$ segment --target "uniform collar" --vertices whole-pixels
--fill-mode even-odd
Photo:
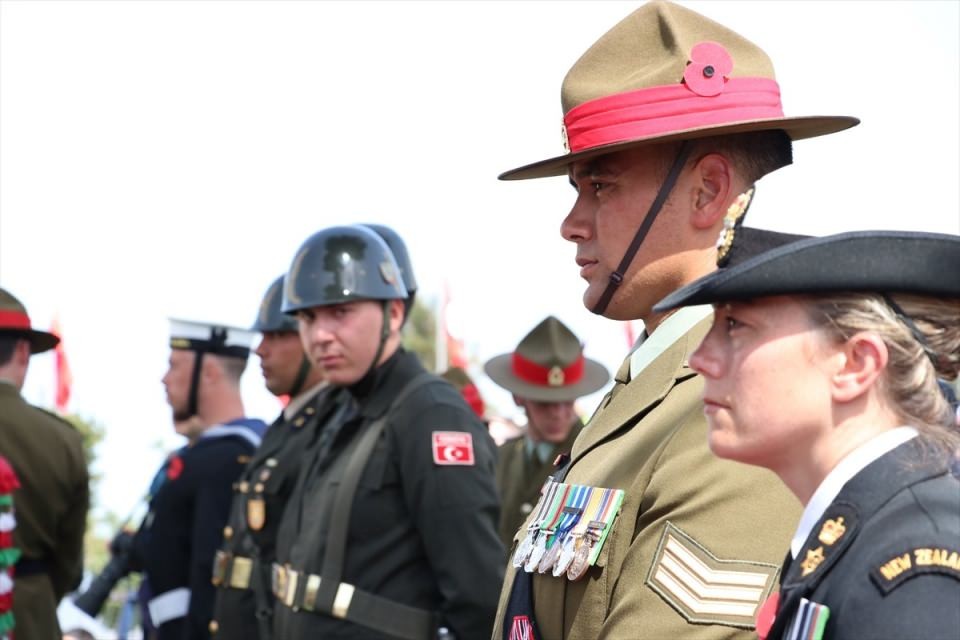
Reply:
[[[858,447],[844,457],[827,475],[817,488],[804,510],[796,532],[793,537],[790,548],[792,556],[795,560],[804,546],[814,526],[821,518],[826,510],[840,492],[846,483],[872,462],[906,442],[916,437],[919,433],[912,427],[904,426],[883,432]]]
[[[296,397],[292,398],[283,410],[282,414],[284,420],[289,421],[297,415],[316,395],[320,391],[330,385],[327,381],[323,380],[312,387],[299,393]]]
[[[681,308],[669,316],[648,336],[645,331],[639,343],[630,356],[630,380],[634,379],[653,361],[697,324],[710,315],[713,310],[711,305],[700,305]]]
[[[386,361],[359,383],[348,388],[358,404],[362,415],[375,418],[384,414],[395,396],[407,382],[420,372],[424,370],[416,355],[406,351],[401,347]]]

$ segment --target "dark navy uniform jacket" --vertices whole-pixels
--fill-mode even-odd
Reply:
[[[258,449],[235,483],[232,506],[221,549],[232,554],[252,559],[255,563],[249,588],[239,589],[226,585],[217,590],[214,618],[215,637],[233,640],[260,640],[258,616],[272,617],[274,599],[270,587],[270,567],[276,556],[277,532],[282,515],[297,479],[304,453],[315,439],[340,395],[340,390],[328,386],[316,392],[288,420],[283,414],[268,428]],[[268,619],[265,626],[269,629],[271,623]],[[253,592],[259,588],[259,596]]]
[[[498,503],[494,472],[497,450],[485,428],[454,387],[436,377],[411,393],[393,413],[362,473],[349,521],[342,581],[400,604],[435,612],[459,640],[489,639],[502,577],[501,563],[505,553],[497,535]],[[416,356],[401,349],[361,382],[348,389],[357,405],[339,424],[328,424],[299,481],[295,496],[285,512],[278,543],[278,560],[297,571],[320,575],[330,524],[328,516],[343,469],[337,458],[351,440],[387,411],[393,399],[411,379],[425,372]],[[370,628],[318,612],[296,611],[278,602],[275,609],[274,637],[286,640],[321,638],[377,639],[386,637]],[[438,464],[449,451],[435,448],[435,432],[469,434],[472,440],[473,464]]]
[[[136,541],[151,595],[148,607],[158,632],[158,640],[178,640],[208,638],[214,597],[211,575],[214,555],[221,541],[222,532],[227,520],[232,496],[232,485],[246,465],[258,444],[266,425],[260,420],[240,419],[208,429],[192,446],[180,450],[166,463],[166,479],[151,500],[150,511]]]
[[[864,639],[881,640],[892,639],[957,640],[960,636],[960,480],[950,471],[947,459],[942,461],[917,438],[912,439],[871,463],[848,481],[813,529],[797,558],[784,567],[781,582],[780,606],[768,640],[790,638],[796,616],[815,613],[815,604],[830,607],[822,638],[833,640]],[[801,608],[801,597],[812,603]]]

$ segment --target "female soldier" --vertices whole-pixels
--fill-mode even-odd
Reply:
[[[960,628],[960,480],[949,469],[960,444],[951,409],[937,380],[956,381],[960,360],[960,236],[901,232],[857,232],[805,240],[741,227],[720,240],[722,268],[665,298],[656,308],[661,311],[694,304],[713,303],[715,310],[714,324],[689,364],[705,377],[704,410],[710,427],[709,444],[715,455],[771,469],[806,506],[781,573],[781,592],[761,608],[757,630],[762,638],[957,638]]]

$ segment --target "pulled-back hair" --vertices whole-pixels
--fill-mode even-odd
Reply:
[[[881,295],[852,293],[809,298],[813,321],[824,329],[832,339],[842,343],[860,331],[872,333],[884,340],[890,358],[880,380],[881,388],[892,409],[898,413],[903,423],[916,427],[924,440],[949,455],[954,455],[960,447],[960,433],[955,426],[955,412],[938,386],[938,378],[950,382],[956,381],[960,370],[960,300],[946,300],[914,295],[890,295],[893,300],[913,322],[922,335],[929,353]]]

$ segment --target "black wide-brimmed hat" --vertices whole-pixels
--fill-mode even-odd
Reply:
[[[609,379],[609,374],[603,364],[583,356],[583,346],[575,334],[555,317],[549,316],[528,333],[520,342],[514,352],[495,356],[484,365],[485,372],[496,383],[521,398],[544,402],[560,402],[571,401],[599,390]]]
[[[60,338],[51,333],[34,329],[31,325],[31,321],[24,305],[14,296],[4,289],[0,288],[0,335],[12,335],[21,337],[29,342],[32,354],[44,352],[53,348],[60,342]]]
[[[905,293],[960,299],[960,236],[921,232],[893,231],[858,231],[813,238],[742,227],[738,229],[718,270],[672,293],[655,305],[654,310],[660,312],[684,306],[796,294],[821,294],[847,292]]]

